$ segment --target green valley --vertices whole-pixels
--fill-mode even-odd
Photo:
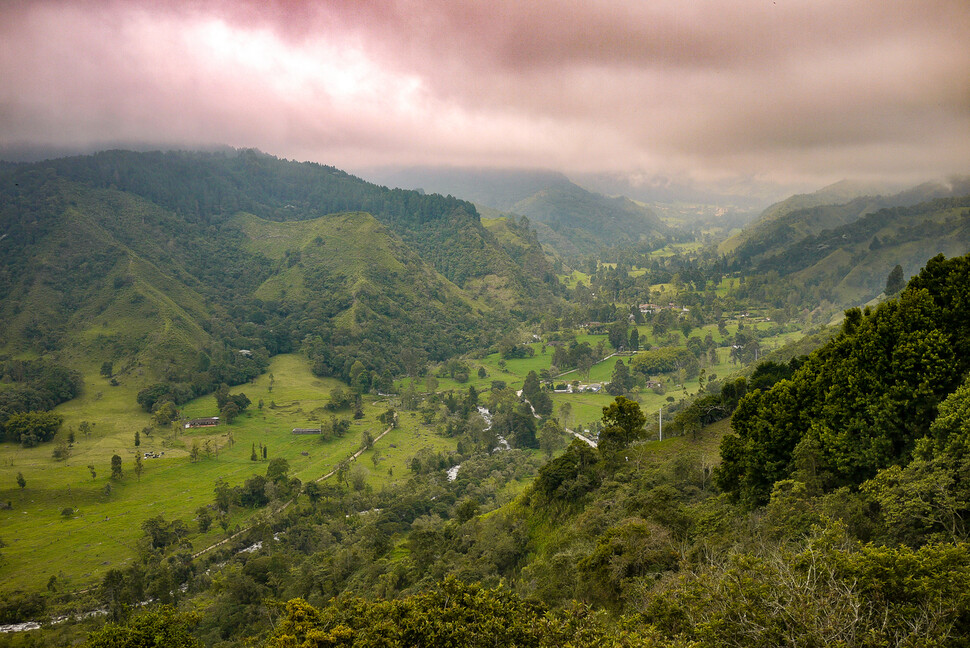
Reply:
[[[970,637],[969,503],[965,492],[970,201],[958,182],[869,198],[870,187],[844,183],[771,206],[740,235],[720,242],[728,228],[663,223],[648,206],[588,191],[553,173],[441,173],[474,200],[374,185],[332,167],[283,160],[250,149],[212,153],[115,151],[0,168],[0,646],[118,645],[251,646],[489,645],[758,646],[786,645],[959,645]]]

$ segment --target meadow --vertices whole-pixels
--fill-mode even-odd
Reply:
[[[192,521],[198,508],[212,503],[215,480],[222,479],[234,487],[255,474],[265,473],[269,461],[251,461],[252,447],[266,446],[268,460],[282,456],[290,465],[290,475],[307,482],[327,474],[358,449],[365,431],[375,438],[385,427],[376,419],[390,406],[387,401],[364,398],[364,418],[352,422],[349,434],[323,443],[320,436],[291,434],[294,427],[315,427],[337,381],[313,376],[301,355],[276,355],[267,372],[251,383],[233,388],[232,393],[245,393],[254,404],[230,425],[185,430],[177,427],[140,436],[140,446],[134,447],[134,433],[149,425],[149,416],[138,409],[133,388],[108,386],[101,376],[86,375],[83,396],[56,409],[65,418],[64,431],[75,429],[75,442],[70,459],[58,461],[51,459],[52,444],[26,449],[13,444],[0,444],[0,501],[10,502],[12,509],[0,511],[0,536],[3,540],[0,588],[40,590],[53,575],[66,587],[82,587],[95,584],[106,570],[124,565],[135,555],[143,521],[155,516],[184,520],[192,532],[189,539],[197,551],[226,536],[216,524],[204,535]],[[454,449],[454,442],[434,436],[412,414],[402,413],[399,425],[359,459],[372,486],[408,479],[407,460],[423,446],[436,451]],[[208,395],[184,405],[182,415],[187,418],[218,415],[214,398]],[[232,516],[229,531],[244,525],[254,512],[240,509]],[[111,455],[122,456],[123,479],[111,480]],[[165,456],[143,460],[142,475],[135,474],[135,455],[150,452]],[[198,442],[198,461],[191,461],[191,447]],[[27,486],[20,490],[15,478],[22,473]],[[85,420],[92,430],[86,435],[78,430]],[[351,418],[350,410],[336,413],[339,418]],[[372,462],[373,453],[379,452],[379,462]]]
[[[107,569],[124,565],[135,555],[143,521],[158,515],[186,522],[193,533],[189,538],[197,551],[226,536],[216,524],[205,534],[198,533],[195,510],[212,502],[214,485],[219,478],[234,486],[266,470],[261,448],[267,449],[267,461],[280,456],[288,461],[291,475],[305,482],[326,475],[360,448],[365,432],[375,438],[384,428],[377,418],[392,405],[387,398],[365,397],[363,419],[352,421],[349,434],[323,442],[320,436],[291,434],[293,427],[317,427],[332,414],[325,409],[332,390],[342,383],[310,374],[305,357],[296,354],[275,356],[267,372],[250,383],[231,390],[247,394],[253,405],[230,425],[187,430],[176,424],[148,435],[142,432],[152,421],[135,403],[135,389],[124,384],[114,387],[93,371],[85,376],[82,396],[57,408],[65,420],[61,437],[73,430],[76,440],[68,460],[52,460],[53,443],[29,449],[12,444],[0,444],[0,502],[9,502],[11,508],[1,511],[0,588],[39,590],[54,575],[66,587],[84,587],[96,583]],[[412,412],[399,412],[399,425],[357,460],[367,484],[375,489],[409,478],[408,461],[422,447],[435,453],[454,451],[456,441],[438,436]],[[464,384],[446,377],[437,378],[437,391],[476,389],[486,391],[496,379],[518,390],[529,372],[550,369],[552,351],[535,342],[533,357],[502,360],[498,353],[467,361],[471,378]],[[583,428],[598,420],[613,397],[604,392],[552,395],[556,411],[570,403],[570,425]],[[700,386],[696,377],[681,386],[668,383],[665,395],[646,390],[635,395],[652,422],[662,406],[698,392]],[[592,367],[587,381],[575,371],[561,375],[556,382],[609,382],[616,362],[630,357],[607,358]],[[214,397],[206,396],[185,404],[181,412],[183,420],[218,415]],[[706,367],[708,376],[726,377],[740,367],[730,361],[728,347],[720,347],[715,365]],[[253,510],[235,510],[227,532],[245,526]],[[761,340],[764,348],[778,347],[799,334],[783,333]],[[110,479],[111,456],[122,457],[123,479]],[[638,327],[644,347],[658,344],[647,325]],[[719,344],[723,339],[713,324],[691,332],[702,337],[710,333]],[[578,339],[595,347],[606,336],[581,334]],[[143,459],[141,475],[135,473],[135,456],[155,453],[160,457]],[[416,389],[422,394],[427,388],[425,379],[416,379]],[[747,324],[751,328],[770,328],[772,323]],[[17,487],[18,473],[24,476],[26,488]],[[351,419],[350,410],[335,413],[340,418]],[[135,431],[140,432],[140,446],[134,446]],[[730,324],[728,334],[736,332],[738,323]],[[479,366],[485,369],[486,377],[478,377]],[[250,459],[255,447],[259,460]]]

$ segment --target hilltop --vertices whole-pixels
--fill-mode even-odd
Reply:
[[[561,256],[598,253],[602,248],[622,244],[631,244],[668,236],[670,232],[651,209],[624,197],[612,197],[584,189],[560,173],[538,170],[523,170],[436,168],[411,169],[375,171],[371,174],[382,182],[458,196],[499,212],[527,217],[542,244],[548,251]]]
[[[556,300],[557,286],[534,240],[525,243],[537,252],[525,268],[482,223],[473,205],[454,198],[378,187],[328,166],[287,161],[249,150],[214,153],[136,153],[120,151],[6,167],[0,175],[2,248],[0,323],[7,333],[2,351],[9,353],[57,353],[69,364],[110,361],[120,368],[119,380],[191,382],[201,366],[247,365],[248,359],[215,351],[223,347],[249,350],[256,359],[300,349],[308,338],[317,340],[314,349],[320,372],[345,376],[348,364],[360,359],[374,373],[405,371],[398,354],[406,348],[436,360],[485,344],[520,317]],[[400,328],[392,323],[405,312],[420,315],[424,327]]]

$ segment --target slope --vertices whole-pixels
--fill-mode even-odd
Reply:
[[[162,375],[167,364],[194,364],[198,353],[213,341],[202,325],[212,316],[204,296],[188,285],[190,276],[169,250],[175,241],[160,234],[156,226],[164,218],[156,207],[138,198],[106,190],[94,191],[57,178],[36,186],[22,185],[24,192],[14,200],[5,201],[0,219],[4,228],[0,315],[5,333],[4,352],[59,352],[73,365],[92,365],[107,361],[121,361],[123,373]],[[29,203],[37,209],[21,209]]]
[[[876,296],[883,290],[887,276],[896,264],[902,265],[906,278],[915,274],[927,259],[941,253],[950,256],[964,255],[970,248],[970,196],[941,199],[908,207],[883,209],[849,224],[806,237],[780,249],[757,264],[756,271],[762,273],[774,271],[791,280],[797,286],[826,286],[834,303],[844,306],[861,304]]]
[[[450,280],[461,288],[468,282],[497,276],[511,287],[518,301],[514,305],[524,309],[551,297],[536,277],[524,275],[483,227],[473,204],[448,196],[378,187],[330,166],[282,160],[251,149],[218,153],[167,152],[163,153],[135,153],[127,151],[110,151],[89,156],[44,162],[53,172],[95,187],[112,187],[141,196],[195,223],[218,225],[242,210],[269,220],[305,220],[337,212],[360,211],[371,213]]]
[[[612,198],[590,192],[572,183],[547,188],[512,206],[510,211],[528,217],[531,221],[546,226],[551,233],[547,233],[544,228],[537,228],[541,241],[551,247],[561,255],[590,254],[608,246],[626,243],[635,243],[643,240],[665,236],[669,231],[651,210],[625,198]]]
[[[542,244],[550,251],[561,256],[594,253],[606,246],[665,235],[668,230],[651,210],[625,198],[611,198],[579,187],[562,174],[548,171],[459,168],[415,168],[371,171],[371,176],[392,184],[440,192],[462,197],[485,207],[528,217]]]
[[[474,299],[440,274],[372,215],[361,212],[346,212],[303,221],[270,221],[245,213],[231,218],[227,226],[237,228],[246,237],[242,248],[275,261],[276,269],[255,291],[256,299],[273,303],[298,316],[287,318],[291,336],[306,341],[305,350],[316,363],[315,372],[340,375],[345,370],[338,358],[359,358],[371,369],[378,368],[377,359],[389,361],[403,349],[411,348],[439,360],[487,341],[495,326],[482,321],[482,314],[491,310],[485,302]]]
[[[868,214],[887,207],[909,206],[937,198],[963,195],[970,192],[970,177],[954,177],[943,183],[929,182],[894,193],[888,193],[886,185],[845,181],[831,185],[811,194],[799,194],[768,207],[756,221],[734,236],[718,245],[720,254],[731,254],[740,259],[757,261],[777,248],[805,236],[850,223]]]
[[[306,340],[316,340],[319,371],[344,376],[356,359],[378,373],[404,371],[398,355],[407,347],[435,360],[483,344],[513,323],[509,315],[531,317],[559,298],[543,255],[515,256],[482,225],[473,205],[453,198],[377,187],[330,167],[290,162],[253,151],[232,151],[218,154],[113,152],[9,167],[0,176],[2,262],[0,266],[0,321],[11,334],[5,338],[6,353],[58,352],[91,363],[113,360],[142,381],[161,380],[192,385],[192,393],[202,393],[213,384],[249,379],[253,369],[226,372],[219,367],[250,364],[235,351],[248,349],[259,366],[271,355],[299,350]],[[281,250],[253,243],[236,217],[243,212],[268,223],[317,222],[294,240],[284,236]],[[320,218],[343,212],[342,229],[321,224]]]

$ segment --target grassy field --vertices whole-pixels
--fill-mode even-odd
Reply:
[[[267,372],[249,384],[231,390],[246,393],[253,405],[231,425],[191,430],[173,429],[142,436],[139,448],[134,447],[134,434],[150,424],[150,417],[136,406],[134,387],[110,385],[91,368],[82,396],[56,409],[65,419],[64,432],[74,430],[76,441],[71,458],[58,462],[51,458],[53,443],[30,449],[0,443],[0,501],[11,503],[11,509],[0,511],[0,537],[5,543],[0,564],[0,589],[41,589],[52,574],[70,588],[95,584],[107,569],[123,565],[133,557],[143,521],[157,515],[184,520],[194,532],[195,509],[211,503],[217,478],[236,486],[254,474],[265,473],[267,462],[250,460],[253,446],[266,446],[269,459],[282,456],[289,462],[291,474],[305,481],[323,476],[359,448],[364,431],[375,437],[383,428],[376,418],[390,405],[386,400],[365,399],[364,419],[352,422],[350,434],[324,443],[320,437],[291,435],[293,427],[316,427],[331,414],[323,409],[338,381],[313,377],[301,355],[276,356]],[[454,441],[437,436],[412,413],[400,412],[399,426],[357,460],[372,488],[408,479],[407,460],[423,447],[435,452],[454,450]],[[550,368],[552,352],[535,342],[533,357],[502,361],[498,354],[465,361],[471,370],[467,384],[439,377],[437,390],[489,389],[493,380],[501,380],[518,390],[528,373]],[[572,409],[570,425],[584,427],[601,418],[603,408],[614,399],[604,391],[598,394],[554,394],[556,413],[568,401]],[[668,384],[663,396],[648,390],[635,395],[651,421],[671,397],[677,400],[698,392],[697,378],[680,385]],[[182,415],[187,418],[218,415],[215,400],[209,395],[184,405]],[[729,362],[729,348],[720,347],[717,363],[706,368],[708,376],[727,377],[740,367]],[[613,357],[594,365],[586,382],[608,383],[618,358]],[[215,526],[207,533],[189,538],[197,550],[223,537],[223,531]],[[785,333],[761,340],[766,350],[800,337],[800,333]],[[140,479],[134,472],[135,455],[146,452],[164,453],[164,458],[144,460]],[[125,476],[120,480],[110,480],[110,461],[113,454],[121,456]],[[690,332],[723,341],[714,324]],[[640,326],[642,346],[657,344],[648,326]],[[235,512],[229,529],[244,525],[251,511]],[[606,336],[583,334],[579,339],[594,346]],[[199,461],[191,461],[190,450],[196,444],[200,449]],[[574,371],[556,381],[569,382],[581,378]],[[18,472],[27,480],[23,491],[17,485]],[[749,328],[770,328],[772,323],[748,324]],[[418,392],[426,391],[424,379],[417,379]],[[478,378],[479,366],[486,370],[486,378]],[[737,323],[730,323],[728,333],[736,333]],[[349,410],[337,416],[350,419]]]
[[[214,483],[220,478],[235,486],[266,469],[267,462],[250,460],[252,445],[268,447],[268,458],[286,457],[292,474],[306,481],[325,475],[358,448],[364,430],[375,436],[384,428],[376,419],[389,404],[365,399],[365,418],[353,422],[349,435],[324,443],[320,437],[291,435],[292,428],[313,426],[337,381],[312,376],[300,355],[275,356],[268,372],[251,383],[231,390],[246,393],[254,404],[231,425],[141,436],[141,446],[134,448],[134,432],[148,424],[148,416],[138,410],[132,389],[107,387],[101,377],[85,376],[85,395],[57,409],[76,431],[83,420],[92,423],[92,432],[86,437],[78,432],[72,457],[60,463],[51,459],[52,443],[28,450],[12,444],[0,444],[0,501],[11,503],[13,509],[0,511],[0,536],[6,544],[0,566],[0,589],[41,589],[52,574],[71,588],[94,584],[108,568],[123,565],[133,557],[143,521],[157,515],[184,520],[194,532],[195,509],[212,502]],[[401,413],[401,426],[382,439],[358,461],[368,470],[368,481],[376,487],[387,481],[407,479],[406,460],[424,445],[436,450],[453,449],[453,442],[435,437],[407,413]],[[214,397],[207,396],[187,404],[182,410],[188,418],[217,415]],[[216,525],[206,534],[189,537],[196,550],[224,537]],[[135,476],[134,457],[143,452],[165,453],[164,458],[144,460],[141,478]],[[111,455],[120,454],[125,477],[116,481],[109,479]],[[202,450],[199,461],[192,463],[188,452],[196,440]],[[230,528],[244,524],[251,511],[237,512]],[[27,488],[17,488],[16,474],[23,473]],[[370,459],[375,450],[381,453],[377,469]],[[61,514],[67,506],[76,510],[69,517]],[[337,413],[342,418],[351,418],[348,411]],[[93,479],[88,465],[96,467]]]

